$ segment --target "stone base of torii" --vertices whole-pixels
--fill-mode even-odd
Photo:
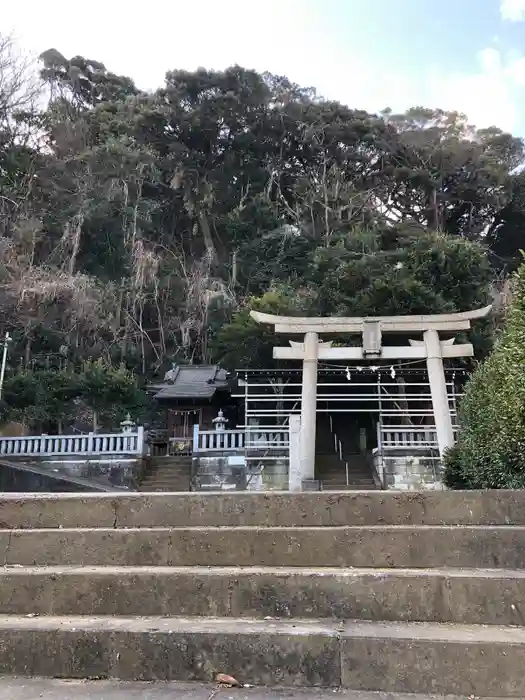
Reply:
[[[491,306],[472,311],[448,314],[353,318],[283,317],[251,311],[252,318],[259,323],[273,325],[276,333],[304,336],[301,342],[290,341],[290,347],[275,347],[273,353],[275,359],[290,360],[303,360],[300,429],[295,420],[291,423],[291,441],[298,440],[298,445],[291,445],[291,454],[300,454],[299,464],[290,464],[291,482],[297,483],[314,479],[315,468],[317,389],[318,360],[343,360],[347,361],[380,360],[426,360],[439,451],[441,458],[454,442],[453,426],[449,408],[443,359],[473,356],[473,346],[469,343],[455,345],[453,337],[445,340],[440,339],[439,332],[448,334],[470,330],[472,321],[488,316]],[[332,347],[331,343],[320,340],[321,334],[361,334],[362,338],[362,347]],[[408,346],[382,346],[382,337],[384,333],[422,334],[422,338],[410,340]],[[298,436],[294,438],[294,429]]]

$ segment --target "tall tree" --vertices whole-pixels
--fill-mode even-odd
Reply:
[[[92,358],[121,363],[145,375],[154,374],[165,361],[200,362],[221,354],[217,344],[233,316],[247,308],[248,300],[275,293],[288,308],[315,313],[376,313],[469,307],[485,298],[489,273],[485,251],[462,240],[483,241],[516,249],[519,220],[511,231],[511,206],[519,207],[515,176],[509,174],[523,154],[520,140],[496,130],[474,130],[460,114],[416,108],[403,115],[374,115],[319,98],[312,88],[303,88],[280,76],[233,67],[223,71],[169,71],[164,85],[150,94],[139,91],[131,79],[111,73],[101,62],[78,56],[68,59],[52,48],[41,55],[41,74],[50,102],[39,110],[8,106],[7,125],[17,125],[17,136],[0,134],[0,273],[2,318],[16,339],[13,353],[28,367],[35,356],[54,354],[76,365]]]

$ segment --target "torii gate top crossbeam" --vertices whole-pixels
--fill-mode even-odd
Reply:
[[[486,317],[491,310],[492,304],[483,308],[471,311],[446,314],[363,317],[290,317],[273,315],[251,310],[251,316],[257,323],[273,325],[276,333],[293,334],[304,334],[309,332],[322,333],[363,333],[366,327],[378,326],[381,332],[405,333],[418,332],[424,332],[430,330],[454,332],[471,329],[471,321]]]

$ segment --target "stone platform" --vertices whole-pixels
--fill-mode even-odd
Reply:
[[[226,672],[251,685],[348,689],[347,698],[393,697],[391,693],[525,698],[525,677],[522,670],[525,647],[525,491],[396,493],[368,492],[193,494],[96,494],[8,495],[0,497],[0,656],[0,673],[6,675],[158,681],[199,681],[212,682],[217,672]],[[259,687],[253,698],[276,697]],[[226,695],[244,700],[244,691],[230,690]],[[327,697],[315,690],[302,697]]]

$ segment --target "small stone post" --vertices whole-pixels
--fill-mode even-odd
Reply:
[[[288,476],[289,490],[293,492],[302,491],[301,455],[301,440],[300,433],[301,423],[299,415],[291,414],[289,420],[289,465]]]

